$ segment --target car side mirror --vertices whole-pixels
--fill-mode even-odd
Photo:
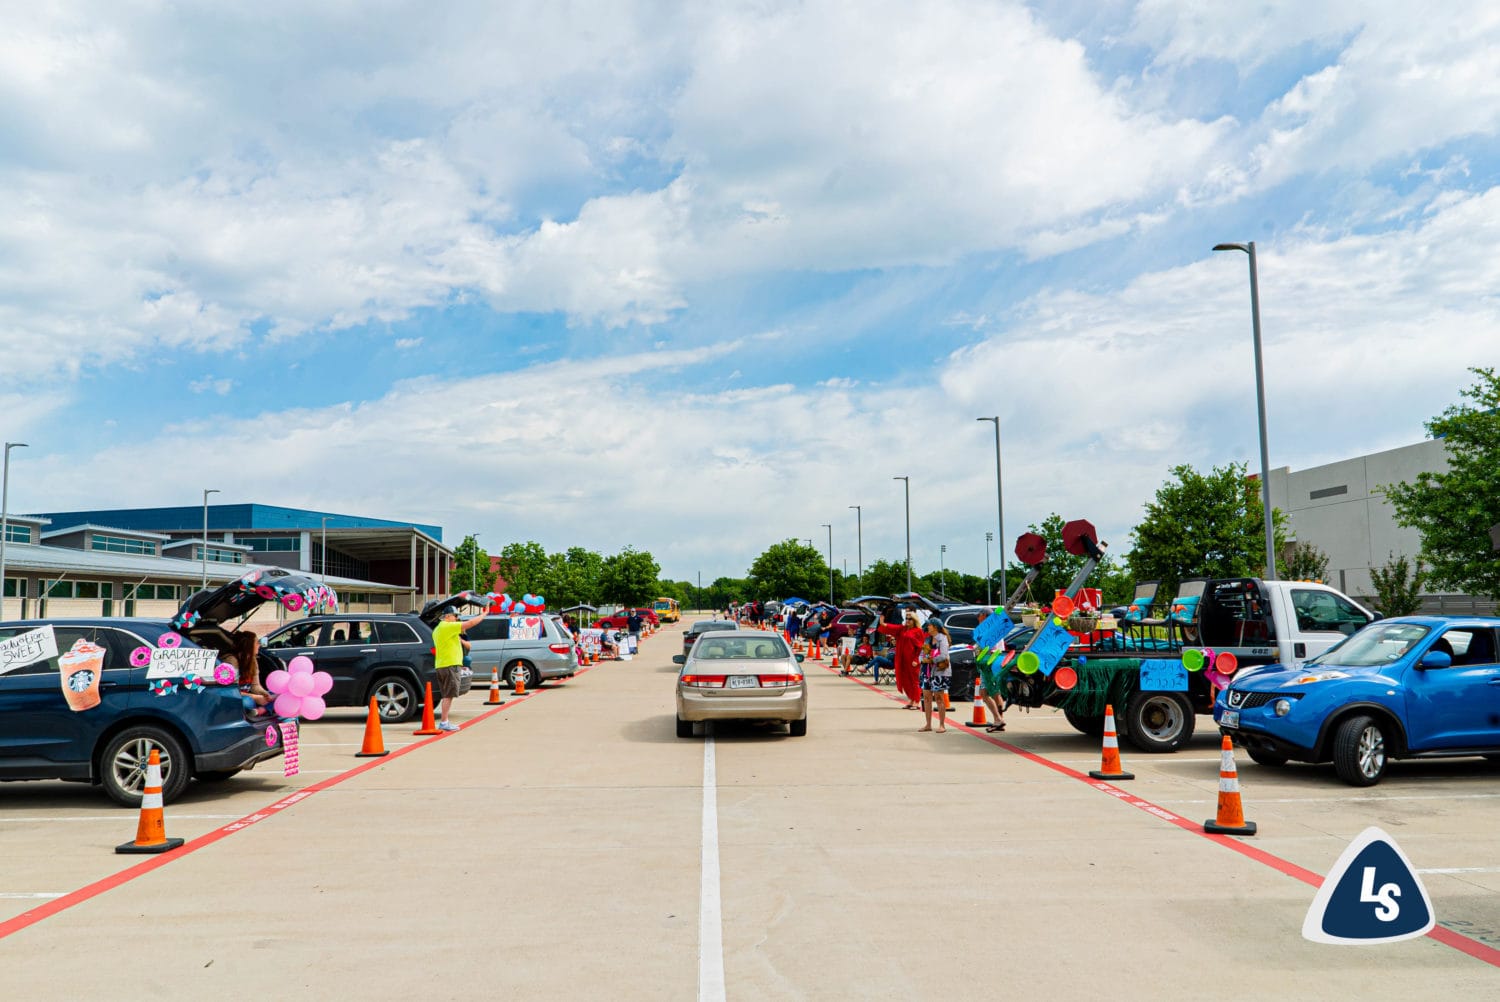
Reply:
[[[798,664],[803,663],[805,659],[805,655],[799,653],[794,655]]]
[[[675,655],[671,658],[674,664],[685,665],[687,659],[685,655]]]
[[[1443,651],[1429,650],[1422,657],[1418,666],[1423,669],[1445,669],[1452,666],[1452,656]]]

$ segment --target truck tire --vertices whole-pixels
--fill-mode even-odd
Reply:
[[[1341,722],[1336,732],[1333,747],[1333,760],[1337,775],[1348,784],[1358,787],[1372,786],[1379,782],[1388,764],[1386,753],[1388,743],[1383,725],[1372,717],[1360,715]]]
[[[1064,715],[1068,723],[1076,730],[1083,734],[1095,737],[1103,737],[1105,719],[1103,715],[1087,715],[1076,713],[1070,710],[1064,709]]]
[[[1191,738],[1195,725],[1195,712],[1185,693],[1136,691],[1128,697],[1123,730],[1130,743],[1140,751],[1148,753],[1167,753],[1177,751]]]

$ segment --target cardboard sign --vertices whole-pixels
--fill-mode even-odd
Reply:
[[[53,627],[48,625],[0,640],[0,674],[45,660],[57,659],[59,653]]]
[[[1187,692],[1189,687],[1187,670],[1179,660],[1157,659],[1142,660],[1139,672],[1139,688],[1143,691],[1172,692]]]
[[[1004,612],[994,612],[973,629],[973,638],[976,648],[995,648],[1014,627],[1012,620]]]
[[[175,648],[152,648],[146,679],[175,678],[194,676],[211,679],[218,660],[217,654],[211,650],[194,647],[179,647]]]
[[[1032,653],[1036,654],[1040,662],[1040,672],[1049,677],[1076,639],[1066,630],[1049,617],[1047,624],[1038,632],[1027,649]]]
[[[527,616],[525,617],[512,617],[510,624],[510,638],[524,640],[540,640],[542,635],[542,621],[540,616]]]

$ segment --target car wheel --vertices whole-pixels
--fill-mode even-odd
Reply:
[[[1129,740],[1137,749],[1149,753],[1170,753],[1182,747],[1191,737],[1195,724],[1195,715],[1192,707],[1185,696],[1179,693],[1151,692],[1136,691],[1126,701],[1125,730]]]
[[[197,773],[195,778],[202,782],[215,783],[225,781],[238,774],[243,770],[235,769],[233,770],[222,770],[206,771]]]
[[[1333,759],[1337,775],[1346,783],[1359,787],[1372,786],[1379,782],[1387,767],[1387,741],[1382,725],[1370,716],[1356,716],[1342,722],[1339,726],[1334,739]]]
[[[1102,737],[1104,730],[1104,715],[1087,715],[1064,709],[1064,715],[1067,721],[1073,728],[1081,733],[1094,737]]]
[[[807,732],[807,718],[800,719],[789,722],[789,730],[790,736],[805,736]]]
[[[676,716],[676,736],[679,738],[691,738],[693,735],[693,726],[692,722],[683,720],[680,716]]]
[[[513,689],[517,678],[523,679],[525,685],[528,690],[536,689],[540,681],[538,670],[533,666],[525,662],[517,660],[506,666],[503,675],[507,685]]]
[[[1245,748],[1251,760],[1259,765],[1272,768],[1285,766],[1289,760],[1288,756],[1273,751],[1251,747]]]
[[[163,804],[170,803],[178,797],[186,787],[191,769],[191,762],[180,741],[170,733],[158,727],[142,725],[127,728],[112,737],[105,745],[99,759],[99,773],[102,784],[110,797],[122,806],[139,807],[144,789],[150,750],[158,750],[162,777]]]
[[[423,697],[413,682],[405,676],[394,675],[381,677],[375,683],[370,695],[376,701],[377,711],[382,723],[401,723],[414,719],[421,706]]]

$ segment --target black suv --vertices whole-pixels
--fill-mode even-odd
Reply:
[[[447,608],[486,604],[485,599],[465,593],[427,605],[420,615],[359,613],[311,616],[291,623],[267,635],[261,646],[284,662],[302,654],[312,659],[317,670],[331,674],[334,686],[324,698],[328,707],[364,707],[374,698],[383,723],[410,721],[421,709],[426,683],[437,689],[432,628]],[[460,696],[472,687],[472,675],[460,675]]]

